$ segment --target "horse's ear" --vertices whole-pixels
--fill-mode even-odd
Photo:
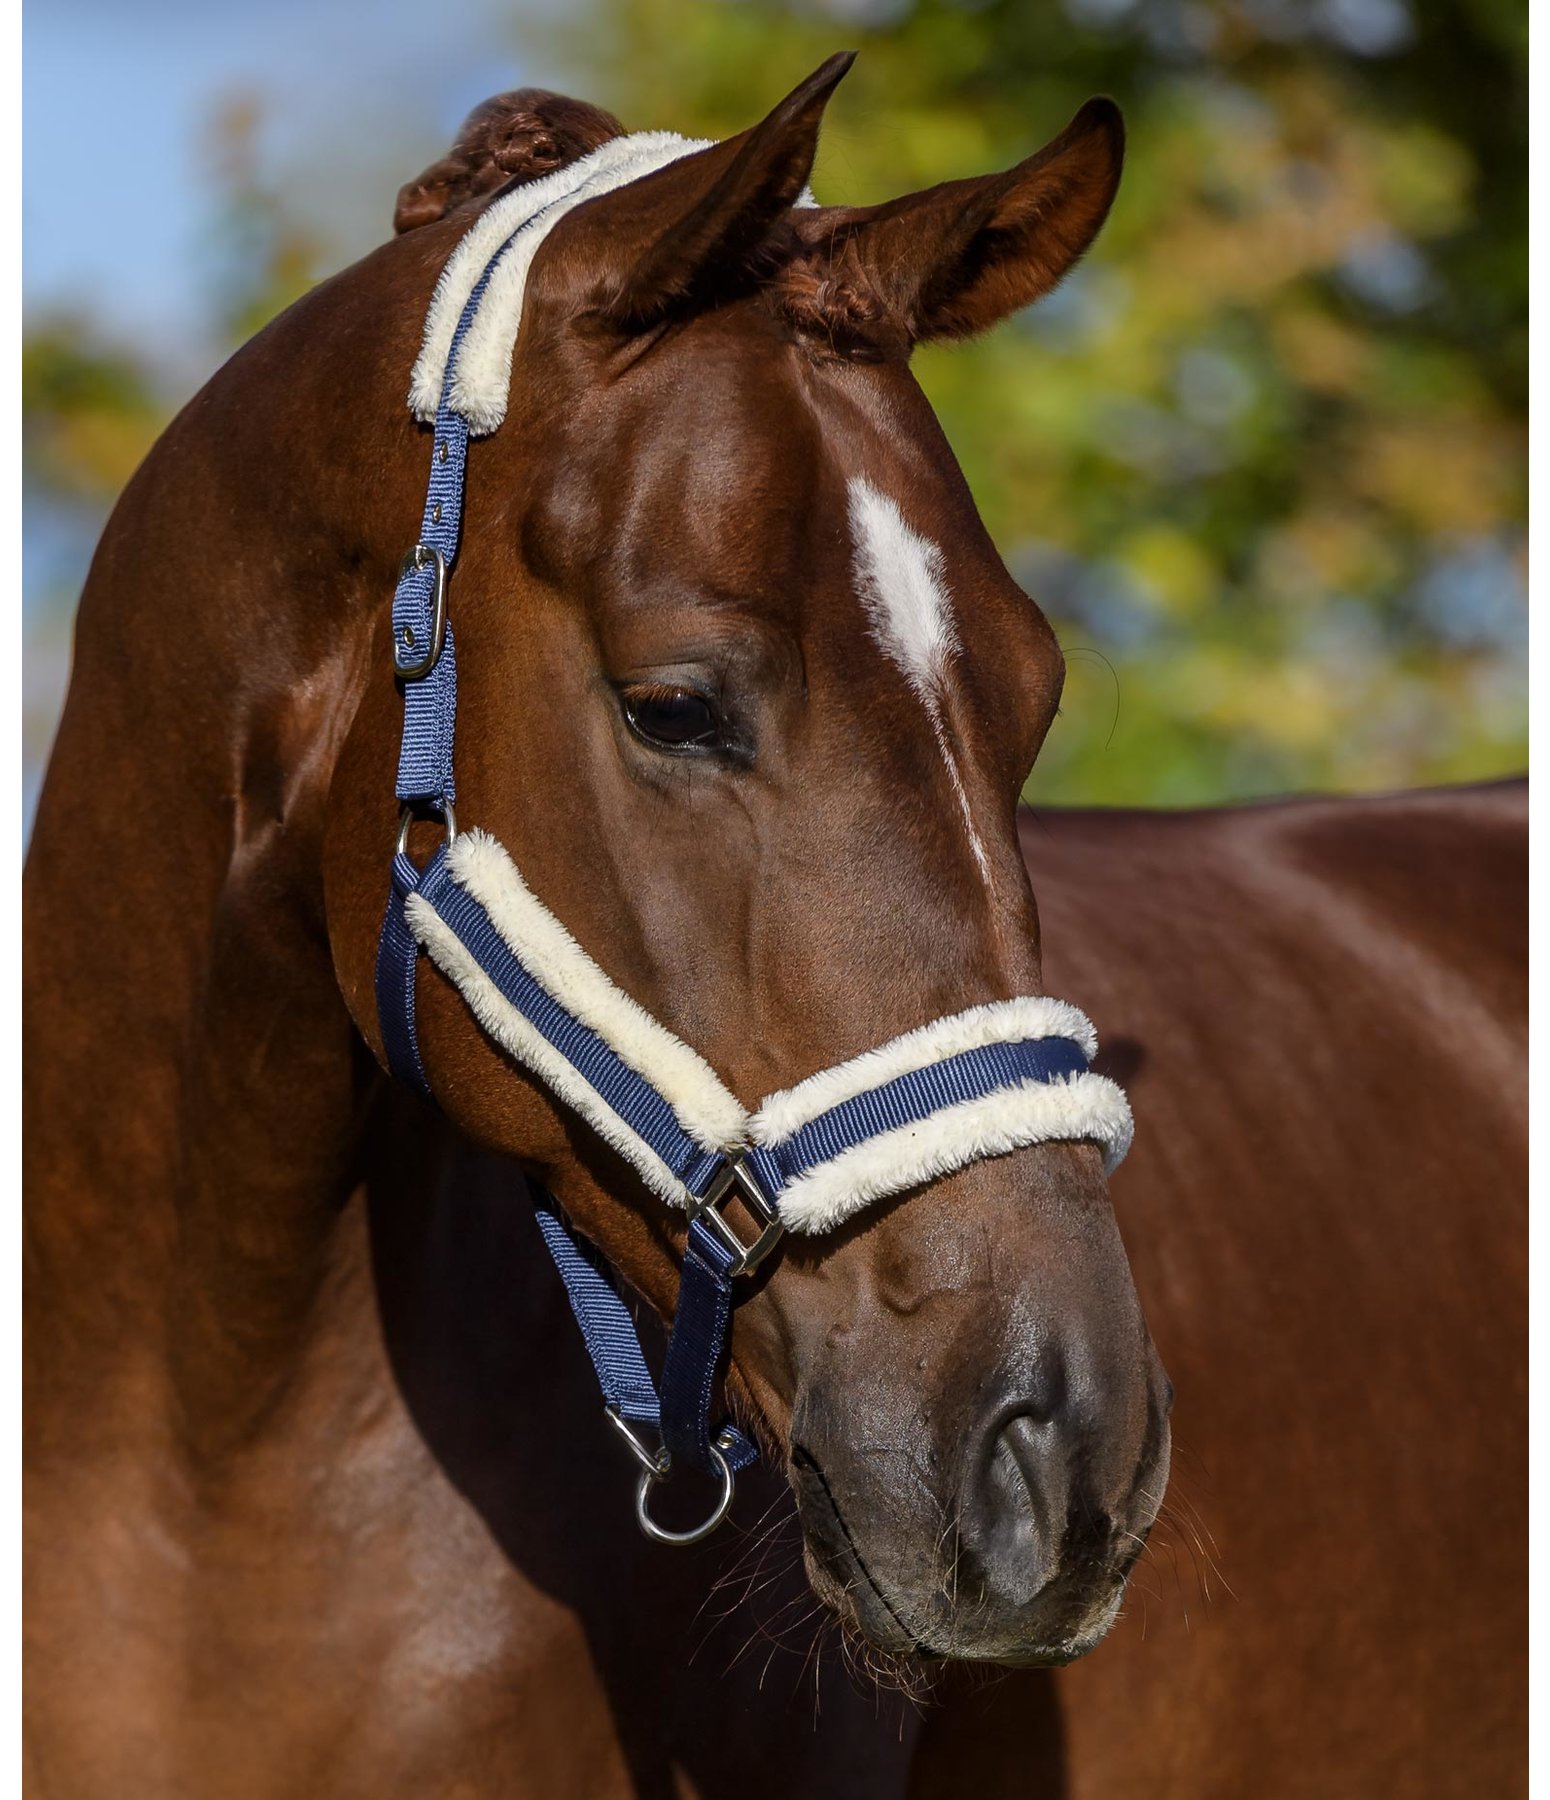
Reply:
[[[800,195],[811,173],[825,104],[855,58],[852,51],[831,56],[752,129],[682,159],[587,207],[586,256],[598,300],[590,310],[625,331],[646,328],[716,279],[742,267]]]
[[[485,198],[510,183],[540,177],[587,154],[623,132],[620,123],[603,109],[542,90],[522,89],[495,96],[475,109],[461,127],[450,153],[399,190],[394,219],[395,231],[400,234],[435,222],[466,204]]]
[[[1124,150],[1124,119],[1113,101],[1097,97],[1084,105],[1064,131],[1036,154],[1004,174],[945,183],[889,203],[816,222],[813,249],[845,250],[857,259],[887,309],[914,341],[971,336],[1035,301],[1053,288],[1092,244],[1108,213],[1120,181]]]

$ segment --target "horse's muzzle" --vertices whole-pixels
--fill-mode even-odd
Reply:
[[[934,1270],[918,1261],[910,1267],[944,1282],[911,1291],[880,1239],[846,1248],[865,1260],[854,1288],[826,1288],[829,1329],[812,1346],[791,1423],[791,1463],[810,1579],[817,1593],[875,1644],[890,1651],[1009,1663],[1066,1662],[1094,1646],[1115,1619],[1123,1587],[1160,1507],[1169,1468],[1171,1389],[1145,1327],[1111,1212],[1079,1200],[1074,1162],[1052,1158],[1013,1200],[988,1167],[956,1178],[951,1215],[965,1227],[961,1246],[946,1245]],[[1063,1171],[1068,1182],[1066,1206],[1039,1205]]]
[[[904,1484],[891,1486],[881,1466],[879,1490],[830,1474],[812,1449],[795,1441],[791,1464],[813,1587],[880,1648],[899,1653],[1015,1664],[1063,1664],[1095,1647],[1118,1617],[1126,1576],[1143,1549],[1169,1473],[1171,1388],[1154,1357],[1143,1434],[1127,1480],[1105,1480],[1099,1425],[1078,1396],[993,1407],[964,1443],[960,1481],[952,1495],[917,1494],[914,1506]]]

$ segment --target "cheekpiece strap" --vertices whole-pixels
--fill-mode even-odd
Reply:
[[[501,255],[533,221],[529,219],[499,247],[470,293],[454,335],[433,433],[431,472],[419,538],[402,559],[392,610],[392,663],[403,692],[404,716],[396,788],[402,816],[375,968],[375,990],[385,1054],[391,1073],[429,1099],[430,1095],[416,1030],[416,973],[422,944],[408,924],[413,905],[442,899],[472,955],[493,933],[476,902],[447,882],[448,854],[455,840],[456,643],[449,612],[449,585],[461,534],[470,426],[451,403],[452,369]],[[605,1263],[575,1238],[554,1207],[535,1203],[535,1214],[598,1376],[608,1415],[623,1432],[643,1467],[636,1507],[643,1529],[665,1543],[691,1542],[719,1523],[731,1498],[731,1478],[758,1456],[753,1442],[729,1420],[713,1429],[710,1410],[724,1354],[733,1300],[731,1259],[705,1226],[690,1238],[664,1379],[665,1409],[644,1359],[631,1313]],[[708,1188],[725,1161],[720,1151],[686,1136],[665,1100],[530,981],[522,992],[558,1048],[632,1118],[687,1195]],[[650,1490],[670,1475],[675,1458],[723,1480],[724,1494],[711,1520],[691,1533],[673,1533],[656,1526],[647,1507]],[[441,817],[448,835],[423,871],[407,855],[409,821],[424,812]],[[633,1426],[658,1435],[658,1448],[641,1439]]]

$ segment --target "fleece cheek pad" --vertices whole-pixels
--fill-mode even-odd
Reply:
[[[980,1159],[1043,1141],[1085,1139],[1098,1144],[1111,1171],[1132,1141],[1132,1118],[1122,1090],[1087,1067],[1098,1046],[1092,1025],[1074,1006],[1043,995],[992,1002],[932,1022],[772,1096],[749,1113],[704,1060],[618,987],[530,890],[500,842],[476,829],[457,837],[444,858],[444,874],[423,884],[405,905],[411,931],[496,1043],[591,1124],[668,1204],[691,1209],[703,1190],[702,1171],[740,1151],[789,1230],[810,1234],[833,1228],[870,1203]],[[643,1086],[658,1104],[640,1101]]]

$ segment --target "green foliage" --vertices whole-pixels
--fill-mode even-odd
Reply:
[[[143,363],[131,349],[101,341],[87,319],[57,315],[29,328],[24,337],[22,369],[24,435],[28,481],[68,500],[95,499],[118,492],[165,421],[164,408]]]
[[[99,521],[175,408],[157,342],[115,342],[84,308],[56,311],[28,320],[23,347],[23,410],[28,482],[47,499],[83,505],[82,517]],[[212,338],[224,350],[237,347],[312,286],[326,265],[326,252],[290,215],[283,192],[262,179],[259,150],[264,109],[251,95],[228,96],[214,111],[202,158],[216,199],[206,237],[204,278]]]
[[[234,346],[245,341],[313,285],[328,261],[325,247],[300,225],[288,206],[284,190],[263,178],[261,157],[264,110],[260,96],[243,93],[228,96],[215,112],[208,135],[207,167],[220,201],[212,219],[208,245],[213,311],[222,339]]]

